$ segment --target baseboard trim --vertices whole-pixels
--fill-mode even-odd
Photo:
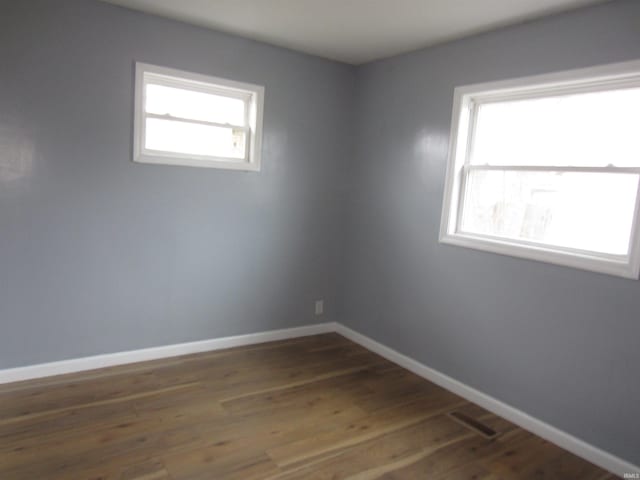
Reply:
[[[268,331],[250,334],[225,337],[142,349],[66,360],[14,368],[0,370],[0,384],[8,383],[79,372],[126,364],[190,354],[268,342],[332,332],[336,330],[335,323],[326,323]]]
[[[410,371],[492,412],[590,462],[621,477],[626,473],[640,473],[640,467],[636,466],[529,415],[509,405],[425,365],[350,328],[338,323],[329,322],[307,326],[298,327],[163,346],[67,360],[29,366],[0,370],[0,384],[53,376],[157,359],[204,352],[306,336],[335,332]]]
[[[600,467],[621,477],[630,473],[640,473],[640,468],[614,455],[600,449],[492,397],[446,375],[425,365],[341,324],[336,324],[336,332],[352,341],[414,373],[502,417],[523,428]]]

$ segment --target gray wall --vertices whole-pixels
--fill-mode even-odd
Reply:
[[[354,68],[90,0],[0,0],[0,368],[10,367],[98,354],[335,320],[337,263],[341,262],[342,201],[344,182],[340,169],[351,157],[350,117],[352,109]],[[134,164],[131,160],[134,60],[265,85],[263,170],[258,174],[209,169]],[[325,316],[314,317],[314,299],[325,299]]]
[[[640,465],[640,380],[638,362],[640,331],[640,282],[438,244],[438,236],[454,86],[640,58],[640,2],[631,0],[615,2],[502,30],[367,65],[358,71],[357,148],[350,217],[349,262],[341,316],[350,326],[434,368],[613,453]]]

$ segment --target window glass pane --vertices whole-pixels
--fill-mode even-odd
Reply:
[[[145,149],[196,155],[231,158],[243,160],[246,158],[246,132],[241,129],[222,127],[159,119],[146,118]]]
[[[565,247],[602,253],[621,255],[627,254],[634,212],[638,181],[638,174],[512,171],[478,170],[471,169],[468,176],[460,230],[464,232],[528,241],[551,246]]]
[[[147,84],[146,89],[146,99],[145,112],[161,115],[171,115],[175,117],[241,126],[245,126],[245,103],[242,99],[234,98],[153,84]]]
[[[479,105],[476,122],[474,143],[471,164],[508,165],[604,166],[611,164],[617,166],[640,166],[640,136],[638,128],[638,113],[640,109],[640,88],[633,88],[563,96],[484,104]]]

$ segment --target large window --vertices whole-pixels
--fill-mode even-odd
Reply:
[[[634,278],[638,277],[640,262],[638,227],[640,164],[640,63],[628,63],[593,69],[457,88],[455,92],[450,155],[446,182],[441,234],[441,242]]]
[[[138,162],[194,166],[256,171],[260,169],[260,153],[263,97],[264,87],[139,63],[136,66],[136,83],[134,149],[134,160]]]

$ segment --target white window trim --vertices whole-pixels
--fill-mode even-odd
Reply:
[[[464,168],[494,168],[489,166],[469,166],[469,149],[472,144],[473,126],[469,124],[476,118],[471,111],[478,102],[501,101],[581,91],[586,92],[600,90],[604,87],[619,88],[631,85],[640,86],[640,61],[628,62],[528,77],[457,87],[454,92],[454,97],[448,162],[446,172],[442,214],[439,239],[441,243],[560,265],[628,278],[637,279],[640,273],[640,187],[637,195],[628,254],[624,256],[607,255],[567,248],[547,246],[521,241],[464,233],[459,231],[462,202]],[[629,169],[612,167],[596,168],[569,167],[565,168],[553,167],[553,170],[618,172],[627,171],[639,172],[640,169]],[[535,170],[537,167],[502,166],[498,169],[520,169]],[[540,170],[550,170],[543,166]]]
[[[214,168],[258,172],[261,167],[261,156],[264,90],[263,86],[216,77],[208,76],[160,66],[136,62],[135,67],[135,93],[133,155],[133,162],[144,163]],[[148,150],[144,148],[145,117],[167,118],[160,115],[144,113],[146,77],[145,73],[151,75],[154,84],[160,84],[209,93],[219,94],[229,97],[234,96],[246,100],[248,107],[246,113],[248,126],[236,126],[249,131],[247,138],[247,159],[243,161],[238,159]],[[200,122],[188,119],[183,119],[191,123],[200,123],[211,125],[230,126],[217,124],[213,122]],[[171,117],[172,120],[180,121],[179,117]]]

